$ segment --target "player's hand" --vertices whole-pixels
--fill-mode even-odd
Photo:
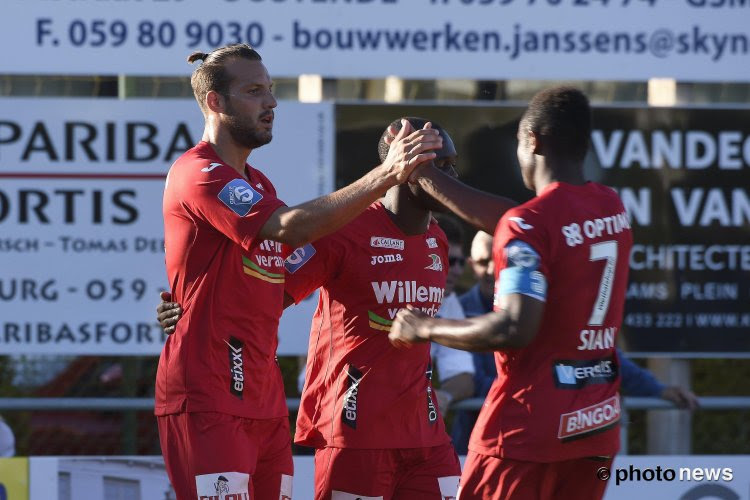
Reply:
[[[182,313],[182,310],[179,304],[171,301],[172,299],[170,292],[163,291],[160,295],[161,302],[157,307],[157,318],[164,332],[168,335],[173,334],[175,331],[176,325],[180,318]]]
[[[390,342],[397,348],[410,347],[411,344],[425,342],[428,340],[420,331],[420,326],[424,326],[425,321],[430,317],[424,313],[414,308],[408,304],[407,307],[400,310],[396,316],[390,330],[389,337]]]
[[[664,388],[660,396],[661,398],[672,402],[679,408],[694,410],[700,407],[698,399],[694,393],[688,390],[678,386],[669,386]]]
[[[451,168],[451,171],[441,171],[432,160],[421,163],[415,167],[409,177],[408,182],[413,184],[417,183],[420,178],[425,178],[430,179],[432,175],[448,175],[457,178],[458,174],[454,168]],[[385,143],[391,145],[399,131],[392,124],[387,130],[387,132],[383,138]],[[427,123],[425,127],[431,127],[431,123]]]
[[[426,123],[423,129],[414,131],[411,123],[406,120],[402,120],[402,128],[393,136],[387,156],[382,165],[386,170],[386,175],[394,177],[397,184],[415,180],[410,177],[416,168],[423,163],[432,161],[436,156],[435,150],[442,148],[442,138],[437,130],[431,128],[431,123]],[[386,142],[390,140],[387,135]],[[388,130],[392,132],[393,128]]]

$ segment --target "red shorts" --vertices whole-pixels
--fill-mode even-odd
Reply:
[[[597,478],[597,472],[601,468],[611,469],[612,459],[585,458],[549,463],[526,462],[483,455],[469,451],[464,467],[457,500],[598,500],[602,498],[608,481]]]
[[[253,420],[220,413],[183,413],[157,417],[162,452],[169,477],[177,496],[177,500],[213,500],[217,498],[258,499],[291,499],[293,467],[289,423],[286,417],[264,420]]]
[[[434,500],[453,499],[456,494],[460,472],[460,463],[451,443],[435,447],[400,449],[366,449],[326,448],[315,450],[315,500],[354,500],[358,498],[362,500],[378,499],[389,500]]]

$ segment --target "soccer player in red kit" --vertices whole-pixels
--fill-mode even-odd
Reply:
[[[449,260],[447,238],[431,216],[431,209],[443,209],[415,186],[397,186],[347,225],[334,233],[298,249],[286,259],[285,307],[299,301],[321,286],[321,294],[311,329],[305,387],[298,414],[296,442],[316,448],[315,498],[345,500],[380,498],[417,500],[455,498],[461,468],[438,412],[437,396],[431,385],[432,371],[429,346],[420,346],[410,351],[396,350],[388,343],[387,333],[395,313],[408,302],[429,314],[436,314],[444,294]],[[439,170],[455,177],[456,150],[449,135],[437,125],[444,142],[434,162]],[[179,319],[179,304],[163,301],[158,310],[160,322],[168,333]],[[381,137],[378,150],[382,159],[388,155],[388,146]],[[424,119],[408,118],[414,126],[424,126]]]
[[[398,310],[410,304],[431,317],[439,310],[444,293],[449,263],[447,238],[431,215],[431,209],[443,208],[413,185],[392,187],[382,199],[341,229],[304,247],[287,259],[285,292],[297,303],[320,287],[321,293],[311,328],[305,382],[298,415],[295,443],[315,448],[315,498],[319,500],[391,499],[416,500],[455,498],[461,466],[440,417],[432,381],[432,369],[429,343],[407,350],[396,349],[389,343],[387,333]],[[444,140],[435,160],[436,167],[454,176],[455,149],[449,135],[436,124]],[[382,159],[389,149],[382,139],[378,148]],[[424,126],[424,119],[408,118],[414,127]]]
[[[469,450],[461,480],[459,499],[534,500],[601,499],[607,483],[597,478],[597,468],[610,465],[619,447],[619,378],[615,344],[623,313],[632,236],[629,221],[620,199],[612,189],[584,179],[583,164],[591,132],[589,100],[578,90],[563,87],[542,91],[533,98],[518,127],[518,157],[525,185],[535,191],[537,197],[504,213],[495,232],[493,251],[496,273],[495,312],[465,320],[452,321],[431,318],[416,310],[401,310],[391,328],[390,339],[397,344],[433,341],[458,349],[495,351],[498,376],[488,395],[470,439]]]
[[[183,318],[161,352],[156,380],[155,407],[165,465],[179,500],[241,498],[275,499],[291,498],[292,466],[288,417],[280,371],[275,359],[278,321],[283,307],[285,246],[295,248],[341,227],[366,208],[387,189],[406,180],[416,164],[436,156],[426,151],[443,146],[437,132],[429,129],[412,132],[408,124],[382,164],[352,184],[332,194],[290,208],[277,198],[271,181],[245,161],[252,150],[271,141],[275,103],[271,81],[258,53],[244,43],[219,48],[209,54],[193,53],[188,61],[204,60],[192,75],[191,84],[206,121],[202,141],[175,161],[167,177],[163,203],[167,274],[172,294],[183,306]]]

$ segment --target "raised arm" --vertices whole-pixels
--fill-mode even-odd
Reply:
[[[517,205],[515,201],[508,198],[492,194],[469,186],[448,175],[436,168],[429,166],[424,166],[419,169],[417,181],[426,192],[447,208],[469,224],[480,230],[493,234],[500,218],[507,210]]]
[[[391,187],[407,181],[415,168],[420,164],[432,160],[435,156],[434,150],[442,148],[442,139],[436,130],[431,129],[428,124],[422,129],[413,131],[408,121],[404,120],[404,124],[391,145],[388,155],[382,164],[372,170],[355,182],[335,192],[296,206],[278,208],[267,220],[259,233],[260,239],[270,239],[298,247],[315,240],[338,229],[350,221],[381,196]]]

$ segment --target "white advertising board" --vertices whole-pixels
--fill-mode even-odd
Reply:
[[[194,100],[4,99],[0,101],[0,352],[7,354],[159,354],[164,339],[154,316],[159,291],[167,287],[164,265],[162,199],[165,174],[173,161],[202,136],[203,119]],[[264,172],[274,183],[281,199],[292,205],[333,190],[333,105],[281,102],[277,108],[273,142],[252,153],[250,163]],[[304,354],[315,300],[309,299],[285,314],[280,329],[280,354]]]
[[[3,61],[2,73],[65,74],[187,75],[191,71],[184,58],[194,50],[206,51],[228,43],[249,42],[261,52],[272,75],[290,77],[310,73],[341,78],[400,76],[406,78],[647,80],[652,77],[669,77],[689,81],[748,81],[750,56],[750,2],[741,0],[116,0],[6,0],[0,22],[0,42],[13,50]]]

